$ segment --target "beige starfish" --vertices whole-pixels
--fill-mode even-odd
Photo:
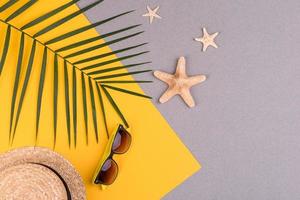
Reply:
[[[156,18],[161,19],[162,17],[157,14],[158,9],[159,11],[159,6],[157,6],[153,11],[148,5],[147,7],[148,13],[147,13],[142,16],[147,17],[149,17],[150,23],[151,25],[153,22],[154,18]]]
[[[219,34],[218,32],[214,33],[211,35],[209,35],[206,29],[207,28],[203,28],[203,37],[201,38],[195,38],[196,41],[203,43],[203,49],[204,53],[209,46],[214,46],[212,47],[218,48],[217,44],[214,41],[215,37]]]
[[[174,75],[170,74],[160,71],[156,71],[154,72],[154,76],[161,80],[169,85],[169,87],[165,93],[159,99],[160,103],[164,103],[171,99],[172,97],[176,95],[180,95],[185,102],[189,107],[194,107],[195,103],[193,98],[190,92],[190,88],[195,85],[205,81],[207,76],[203,75],[199,75],[188,77],[186,73],[186,62],[184,57],[180,57],[178,61],[176,72]]]

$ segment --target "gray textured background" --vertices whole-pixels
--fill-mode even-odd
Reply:
[[[253,0],[249,1],[241,0],[130,0],[107,0],[92,10],[85,13],[92,22],[127,10],[136,9],[134,13],[98,28],[102,32],[110,31],[133,24],[142,23],[140,30],[146,31],[143,35],[133,40],[129,40],[127,44],[112,45],[113,49],[146,41],[150,44],[141,50],[151,50],[149,54],[138,59],[144,61],[151,60],[153,69],[158,69],[173,73],[178,56],[186,56],[188,64],[188,74],[206,74],[209,78],[204,84],[194,87],[192,91],[198,106],[191,110],[177,97],[165,104],[161,105],[156,102],[166,88],[165,84],[155,79],[154,85],[142,85],[143,89],[150,95],[154,97],[153,101],[158,108],[203,166],[202,170],[165,197],[166,200],[254,200],[296,200],[300,199],[300,109],[299,105],[300,99],[300,0]],[[221,48],[217,49],[209,48],[206,53],[201,52],[201,45],[192,39],[201,35],[203,26],[207,27],[209,33],[220,31],[216,41]],[[148,20],[140,16],[146,12],[146,5],[154,6],[161,5],[159,13],[163,18],[149,25]],[[79,4],[83,5],[94,0],[86,0]],[[153,79],[150,73],[143,78]]]

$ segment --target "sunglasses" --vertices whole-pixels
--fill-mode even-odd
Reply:
[[[97,169],[93,180],[94,184],[111,185],[115,181],[118,174],[119,168],[116,162],[113,158],[114,153],[115,154],[122,154],[126,153],[129,149],[131,144],[131,136],[129,132],[121,125],[119,125],[114,131],[112,136],[111,137],[104,153],[104,157],[100,163]]]

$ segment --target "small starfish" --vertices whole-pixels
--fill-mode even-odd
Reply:
[[[203,37],[201,38],[195,38],[196,41],[204,43],[203,44],[203,49],[204,53],[209,46],[213,46],[214,48],[218,48],[217,44],[214,41],[215,37],[219,34],[218,32],[214,33],[211,35],[209,35],[206,29],[207,28],[203,28]]]
[[[176,95],[180,95],[185,102],[189,107],[194,107],[195,103],[193,98],[190,92],[190,88],[195,85],[203,82],[207,79],[205,75],[199,75],[188,77],[186,73],[186,61],[184,57],[180,57],[178,61],[176,72],[174,75],[170,74],[160,71],[156,71],[154,72],[154,76],[161,80],[169,85],[169,87],[165,93],[159,99],[160,103],[164,103],[171,99],[172,97]]]
[[[147,17],[149,17],[150,23],[151,25],[153,22],[154,18],[156,18],[161,19],[162,17],[157,14],[158,9],[159,11],[159,6],[157,6],[153,11],[148,5],[147,7],[148,13],[147,13],[142,16]]]

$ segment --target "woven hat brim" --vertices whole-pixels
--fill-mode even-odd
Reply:
[[[72,200],[86,200],[86,193],[84,184],[82,178],[70,162],[57,153],[47,148],[37,147],[25,147],[23,148],[18,148],[7,152],[0,155],[0,171],[4,170],[10,167],[22,164],[31,163],[36,163],[44,165],[49,167],[56,171],[63,179],[67,185],[70,192]]]

